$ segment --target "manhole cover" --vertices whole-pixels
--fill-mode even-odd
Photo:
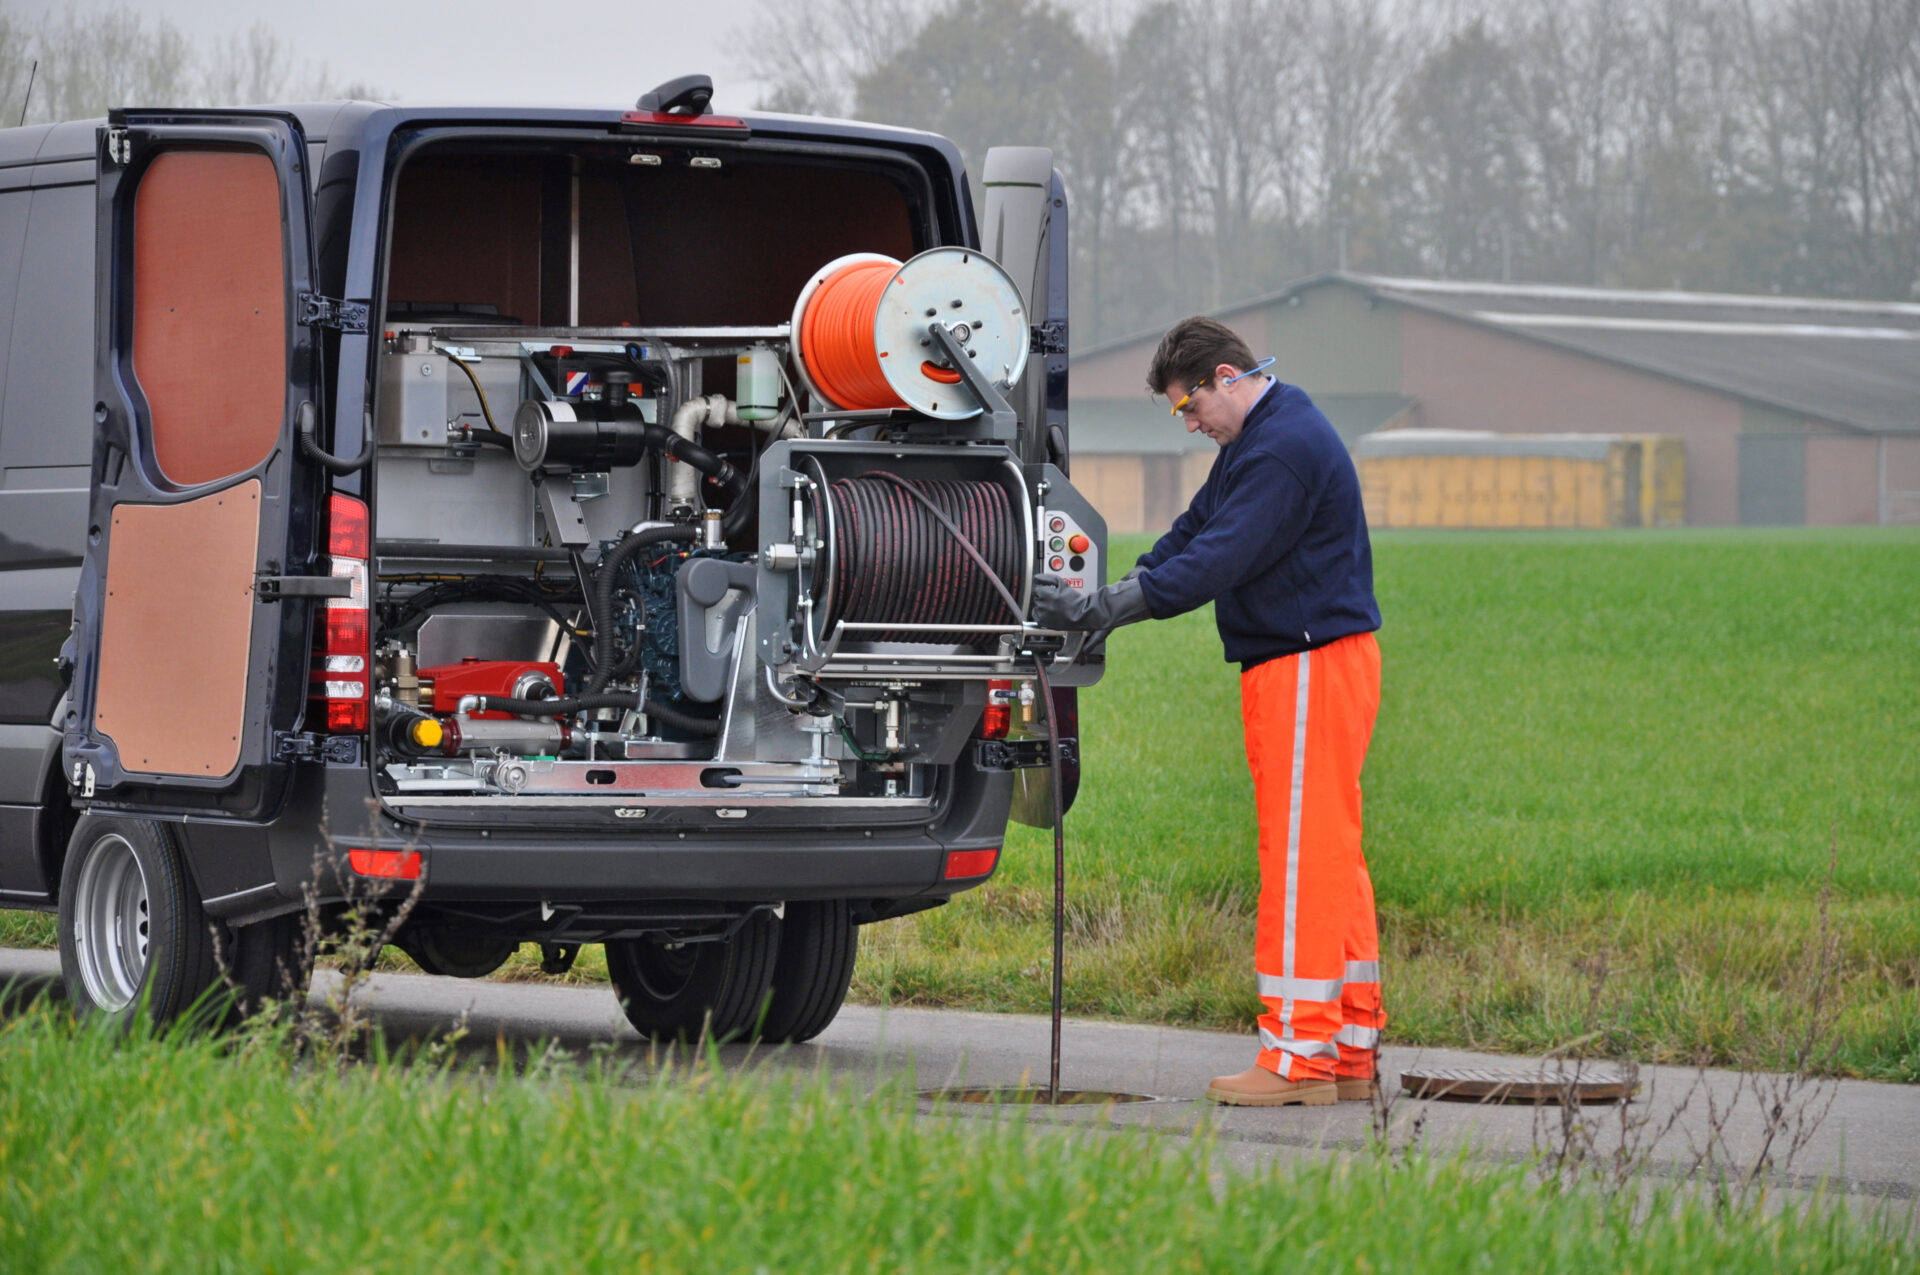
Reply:
[[[1486,1103],[1559,1104],[1564,1102],[1609,1103],[1629,1099],[1639,1088],[1614,1071],[1582,1069],[1577,1071],[1511,1070],[1468,1068],[1431,1068],[1401,1071],[1402,1088],[1412,1097]]]
[[[918,1096],[926,1101],[983,1105],[1048,1105],[1049,1091],[1042,1087],[1016,1086],[1001,1088],[972,1088],[929,1090],[921,1091]],[[1163,1101],[1151,1095],[1095,1090],[1060,1089],[1056,1106],[1100,1106]]]

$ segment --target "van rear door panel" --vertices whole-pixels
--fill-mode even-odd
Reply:
[[[307,657],[307,603],[261,601],[259,578],[308,573],[315,544],[316,475],[294,461],[295,408],[317,395],[313,335],[299,320],[299,297],[313,288],[305,141],[292,117],[261,112],[115,113],[100,134],[94,440],[88,540],[69,649],[75,680],[65,730],[67,776],[103,803],[218,811],[246,819],[271,815],[285,788],[276,739],[298,723],[304,678],[288,677]]]

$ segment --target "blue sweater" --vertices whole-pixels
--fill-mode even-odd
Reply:
[[[1274,381],[1249,412],[1240,436],[1221,450],[1205,482],[1188,509],[1140,562],[1142,591],[1152,617],[1165,620],[1213,601],[1226,659],[1248,668],[1270,659],[1323,646],[1343,636],[1376,630],[1382,625],[1373,589],[1370,545],[1357,475],[1348,452],[1326,418],[1302,389]]]

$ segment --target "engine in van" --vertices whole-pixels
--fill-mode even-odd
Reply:
[[[697,804],[745,818],[753,806],[819,800],[928,805],[939,771],[987,740],[1033,729],[1036,662],[1047,661],[1056,685],[1086,685],[1099,675],[1081,636],[1043,632],[1024,622],[1034,578],[1048,572],[1088,589],[1104,582],[1105,525],[1055,466],[1023,457],[1018,423],[1005,397],[1024,372],[1030,330],[1017,285],[978,251],[940,247],[903,262],[874,253],[841,258],[815,272],[786,324],[658,329],[529,326],[486,313],[393,314],[380,357],[374,516],[372,719],[378,785],[391,801],[427,807],[490,799],[537,805],[611,804],[633,819],[660,805]]]

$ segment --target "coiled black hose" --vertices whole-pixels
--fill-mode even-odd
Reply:
[[[1018,595],[1022,584],[1024,535],[1011,498],[1004,486],[992,481],[905,480],[884,470],[832,482],[835,547],[828,628],[838,621],[916,624],[1020,624],[1020,617],[1004,598]],[[900,630],[859,635],[869,640],[971,644],[982,641],[977,633]],[[955,526],[991,567],[993,579],[987,579],[936,517],[936,512]]]
[[[652,699],[641,701],[636,692],[621,693],[588,693],[569,698],[525,699],[496,696],[474,696],[473,711],[493,711],[533,717],[555,717],[607,708],[642,711],[658,721],[693,734],[718,736],[719,721],[689,715]]]

